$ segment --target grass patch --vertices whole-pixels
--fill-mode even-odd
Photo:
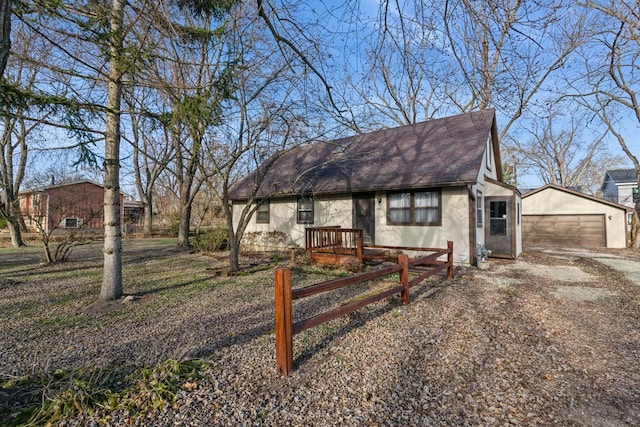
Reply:
[[[93,371],[79,369],[68,371],[58,370],[51,373],[3,380],[0,384],[0,389],[4,397],[0,403],[0,418],[5,426],[34,426],[49,425],[84,414],[106,421],[114,411],[126,411],[130,417],[139,418],[151,411],[160,410],[167,405],[173,405],[178,399],[180,390],[190,391],[197,388],[203,371],[208,366],[200,360],[192,360],[181,362],[174,360],[168,360],[152,367],[137,368],[111,367]]]

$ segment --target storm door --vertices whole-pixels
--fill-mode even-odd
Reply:
[[[364,243],[375,244],[375,201],[374,194],[361,194],[353,196],[353,216],[354,228],[363,230],[363,239]]]
[[[486,220],[485,227],[485,246],[495,254],[512,254],[512,225],[511,198],[505,197],[485,197],[485,216]]]

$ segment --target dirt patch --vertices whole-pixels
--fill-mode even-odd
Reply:
[[[573,286],[561,286],[551,293],[553,296],[559,299],[574,301],[578,302],[585,301],[592,301],[614,295],[614,293],[609,291],[593,287]]]
[[[518,261],[517,263],[503,266],[502,268],[504,272],[517,271],[521,271],[530,276],[531,275],[541,277],[548,280],[553,280],[567,282],[591,282],[595,280],[597,276],[584,272],[579,266],[551,264],[551,265],[536,263],[532,263],[525,261]]]

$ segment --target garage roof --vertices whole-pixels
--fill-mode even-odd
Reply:
[[[566,188],[558,185],[552,184],[548,184],[536,189],[528,192],[522,196],[523,199],[543,191],[547,189],[554,189],[560,191],[590,200],[599,203],[623,210],[629,212],[633,210],[632,208],[613,202],[577,191]]]

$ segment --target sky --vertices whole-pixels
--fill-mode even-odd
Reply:
[[[329,17],[337,22],[322,22],[326,26],[340,31],[337,38],[327,45],[326,53],[334,56],[333,64],[340,64],[351,73],[366,70],[368,61],[367,50],[368,46],[363,39],[372,32],[379,12],[380,0],[361,0],[357,2],[346,0],[327,0],[321,3],[314,3],[302,12],[312,16],[315,7],[318,16]],[[634,118],[629,116],[623,127],[627,142],[632,152],[640,154],[640,126]],[[123,168],[122,179],[123,187],[126,192],[135,193],[132,176],[127,169],[129,151],[127,144],[123,141],[122,160]],[[543,184],[535,174],[525,174],[519,170],[518,179],[518,186],[535,187]],[[617,141],[610,135],[605,141],[605,150],[613,154],[624,155]],[[356,18],[350,16],[342,7],[346,4],[359,6],[360,15]],[[51,141],[61,141],[68,137],[63,131],[52,131],[47,138]],[[508,121],[499,109],[497,109],[498,127]],[[74,156],[64,155],[57,162],[70,164],[74,160]],[[394,2],[390,2],[390,16],[397,16]],[[343,70],[339,69],[332,77],[339,78]],[[96,146],[97,155],[102,153],[101,144]],[[37,162],[51,162],[43,157],[39,157]],[[334,11],[331,15],[326,15],[327,10]],[[94,174],[93,178],[98,178],[100,174]],[[35,169],[42,170],[42,164]],[[627,162],[626,166],[630,167],[631,163]]]

